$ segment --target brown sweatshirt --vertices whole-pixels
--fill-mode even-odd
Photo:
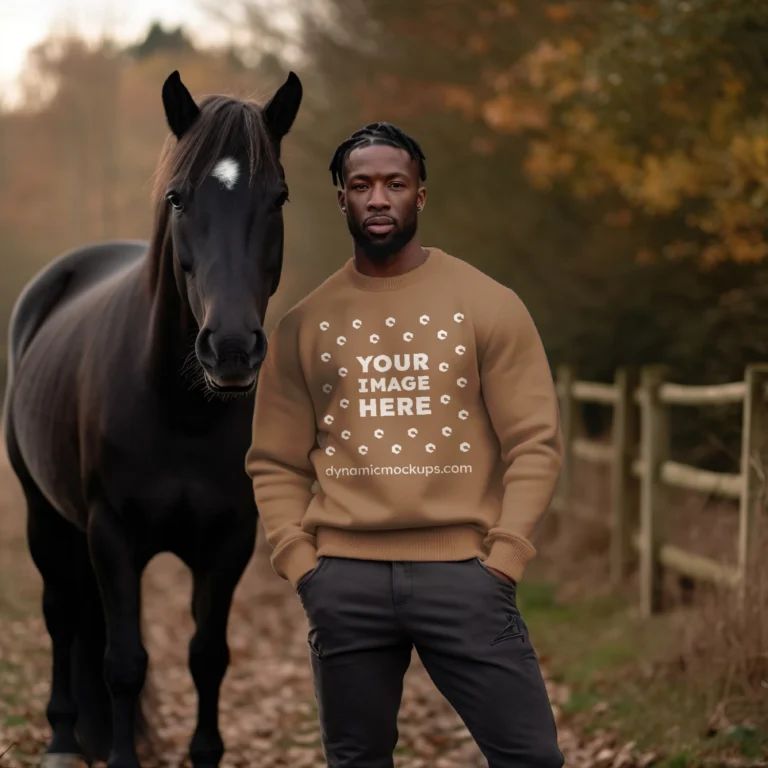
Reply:
[[[562,449],[558,404],[546,354],[530,313],[515,293],[467,263],[432,247],[425,262],[405,274],[386,278],[365,276],[349,261],[284,315],[273,330],[257,387],[252,444],[245,459],[265,533],[273,549],[272,568],[294,585],[323,555],[380,560],[459,560],[477,557],[518,581],[536,552],[528,538],[548,508],[561,467]]]

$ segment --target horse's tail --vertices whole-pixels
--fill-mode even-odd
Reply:
[[[84,569],[79,607],[79,620],[73,646],[72,671],[72,691],[77,711],[76,731],[80,743],[88,757],[92,760],[105,762],[108,758],[112,743],[112,705],[105,679],[103,661],[106,649],[106,625],[95,575],[89,561]],[[150,686],[145,685],[137,706],[137,739],[148,743],[152,738],[143,706]]]

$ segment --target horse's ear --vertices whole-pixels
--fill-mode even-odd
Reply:
[[[167,121],[171,130],[178,139],[182,137],[200,113],[198,106],[181,80],[179,73],[176,69],[167,78],[162,89],[162,98]]]
[[[292,126],[296,116],[302,99],[303,89],[301,82],[297,75],[291,71],[284,83],[265,106],[263,112],[265,122],[267,127],[276,140],[279,141],[288,133]]]

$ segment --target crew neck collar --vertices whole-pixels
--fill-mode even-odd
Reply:
[[[343,269],[349,279],[357,288],[370,291],[395,290],[420,281],[436,272],[441,254],[439,249],[425,246],[424,250],[428,253],[426,259],[416,267],[402,274],[383,277],[366,275],[360,272],[357,268],[353,256],[346,262]]]

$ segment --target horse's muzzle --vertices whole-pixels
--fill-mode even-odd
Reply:
[[[221,334],[201,331],[197,339],[196,348],[197,357],[204,371],[206,382],[210,389],[220,392],[246,392],[251,390],[255,384],[257,374],[266,354],[266,334],[260,329],[252,334],[225,337]]]

